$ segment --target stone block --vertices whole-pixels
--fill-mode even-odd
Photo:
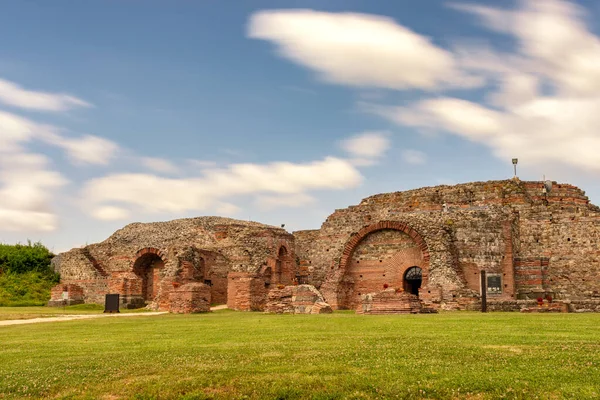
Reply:
[[[172,313],[196,313],[209,312],[210,310],[211,298],[211,291],[209,286],[201,283],[188,283],[177,288],[169,293],[169,311]]]

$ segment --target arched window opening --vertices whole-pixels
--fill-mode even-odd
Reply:
[[[272,276],[272,271],[271,267],[267,267],[264,271],[263,273],[264,283],[265,288],[269,288],[271,284]]]
[[[283,246],[281,246],[279,250],[278,255],[276,262],[275,269],[275,273],[274,280],[275,278],[275,283],[282,283],[282,278],[284,271],[283,271],[285,267],[284,263],[286,260],[288,254],[287,249]]]
[[[413,266],[406,270],[403,280],[404,291],[412,294],[418,296],[419,294],[419,289],[422,283],[422,269],[417,266]]]

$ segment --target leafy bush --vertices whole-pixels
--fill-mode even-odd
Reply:
[[[50,296],[50,289],[59,282],[59,275],[52,270],[50,262],[54,255],[44,246],[40,242],[34,244],[30,242],[26,245],[12,245],[0,244],[0,306],[32,306],[45,305]]]
[[[44,246],[39,242],[34,243],[28,242],[27,245],[18,244],[14,245],[0,244],[0,271],[6,273],[23,273],[33,271],[44,273],[51,272],[50,262],[54,255]]]

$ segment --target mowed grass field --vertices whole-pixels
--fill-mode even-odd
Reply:
[[[350,399],[392,398],[493,399],[499,398],[588,399],[600,398],[600,314],[586,314],[452,313],[433,315],[361,316],[344,311],[330,315],[271,315],[224,310],[202,315],[168,315],[109,318],[0,327],[0,398],[174,399],[237,398],[264,399]]]

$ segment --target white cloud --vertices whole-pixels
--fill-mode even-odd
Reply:
[[[98,164],[105,165],[109,163],[119,149],[117,144],[109,140],[97,136],[87,135],[77,138],[69,138],[59,134],[59,129],[55,127],[38,123],[11,113],[5,112],[0,110],[0,152],[21,151],[23,143],[36,139],[57,147],[59,147],[66,151],[69,158],[76,164]]]
[[[59,94],[27,90],[16,84],[7,80],[0,78],[0,103],[7,105],[31,110],[50,111],[63,111],[77,107],[90,107],[90,104],[76,97],[66,94]]]
[[[119,149],[117,144],[107,139],[92,135],[88,135],[78,138],[67,138],[56,135],[48,136],[44,137],[51,143],[66,150],[68,156],[74,164],[85,164],[108,165]]]
[[[107,221],[116,220],[122,220],[127,218],[130,216],[130,212],[124,208],[112,206],[102,206],[92,210],[91,215],[95,218],[101,220],[109,220]]]
[[[24,118],[0,110],[0,152],[9,152],[18,150],[21,143],[30,140],[34,135],[36,131],[36,124]]]
[[[116,144],[105,139],[89,135],[79,138],[67,138],[60,135],[55,127],[41,124],[5,111],[0,111],[0,231],[52,231],[58,227],[58,219],[52,209],[52,199],[58,194],[54,191],[68,182],[60,173],[51,170],[48,158],[39,154],[33,154],[27,150],[27,145],[33,141],[45,143],[65,149],[69,157],[76,163],[87,163],[106,164],[118,148]]]
[[[457,47],[456,59],[470,73],[481,73],[489,82],[484,102],[480,103],[449,97],[426,99],[405,107],[371,106],[368,110],[402,125],[446,131],[488,146],[496,156],[506,159],[517,156],[532,165],[542,165],[546,163],[558,163],[571,166],[579,170],[600,171],[600,135],[598,128],[600,122],[600,39],[588,30],[583,21],[583,10],[570,2],[555,0],[519,2],[520,8],[511,11],[476,5],[453,5],[454,8],[474,14],[489,28],[516,38],[517,47],[514,53],[500,53],[481,45]]]
[[[159,173],[174,174],[179,173],[179,168],[170,161],[162,158],[143,157],[140,161],[145,167],[151,170]]]
[[[422,152],[417,150],[409,149],[402,151],[401,154],[402,158],[406,163],[414,165],[420,165],[425,164],[427,159],[426,155]]]
[[[56,229],[58,222],[56,215],[52,212],[51,203],[55,189],[62,186],[67,182],[59,173],[49,170],[48,159],[41,155],[25,153],[15,153],[13,154],[3,154],[0,158],[0,228],[5,231],[50,231]]]
[[[529,61],[529,66],[532,71],[548,79],[561,95],[596,95],[600,89],[600,39],[588,30],[583,20],[586,11],[572,2],[557,0],[528,0],[519,2],[520,8],[516,10],[505,10],[489,7],[464,4],[455,4],[451,7],[476,15],[488,27],[499,32],[511,35],[517,39],[519,45],[518,53]]]
[[[263,165],[253,164],[234,164],[225,169],[207,169],[202,176],[196,178],[176,179],[165,178],[146,174],[117,174],[91,180],[85,186],[82,194],[86,202],[99,206],[105,203],[119,203],[148,212],[173,212],[177,213],[195,210],[205,210],[210,207],[222,205],[221,201],[235,195],[262,194],[269,193],[273,194],[302,195],[305,191],[319,189],[344,189],[357,186],[362,180],[360,173],[348,161],[327,156],[324,160],[301,164],[278,162]]]
[[[432,90],[442,85],[467,86],[479,85],[481,81],[460,72],[451,53],[431,43],[429,39],[416,33],[387,17],[355,13],[332,13],[301,9],[294,10],[271,10],[256,12],[249,21],[248,37],[271,41],[277,45],[281,56],[316,71],[323,80],[334,83],[360,87],[377,87],[393,89],[420,88]]]
[[[354,165],[363,166],[374,164],[390,147],[389,132],[372,131],[357,134],[341,142],[340,145],[352,158],[352,162]]]

